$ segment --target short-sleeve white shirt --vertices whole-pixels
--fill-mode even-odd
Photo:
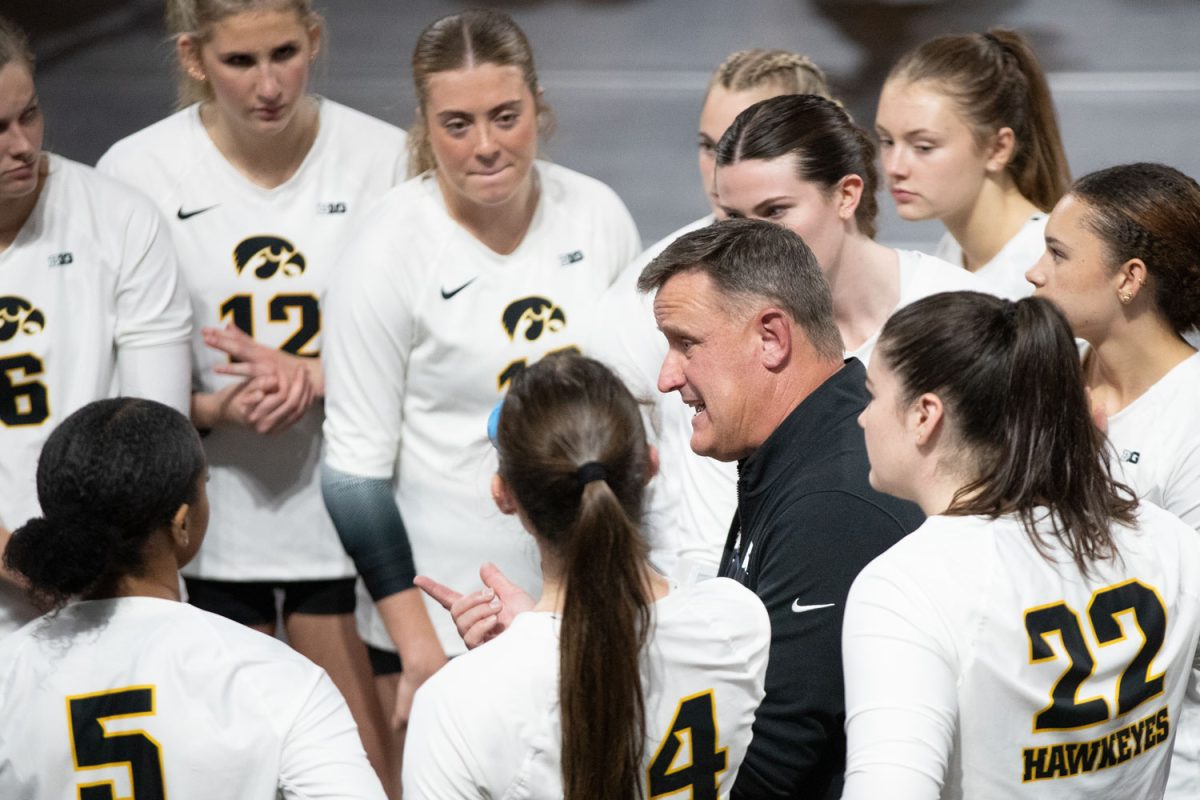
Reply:
[[[973,272],[987,284],[985,291],[1013,300],[1032,295],[1034,288],[1023,276],[1038,261],[1045,250],[1044,232],[1048,218],[1047,214],[1039,211],[1031,216],[1013,238],[1009,240],[994,258]],[[947,232],[938,243],[933,255],[957,266],[963,266],[963,256],[961,248],[951,234]]]
[[[1093,564],[1093,574],[1086,580],[1054,537],[1044,537],[1053,564],[1038,553],[1016,517],[934,517],[867,566],[852,586],[843,631],[848,747],[845,798],[976,798],[1036,798],[1159,797],[1166,784],[1171,748],[1200,639],[1200,537],[1175,517],[1150,503],[1140,505],[1136,530],[1113,525],[1119,558]]]
[[[496,254],[450,218],[433,175],[421,175],[390,191],[365,219],[342,258],[339,279],[329,295],[329,331],[325,347],[327,464],[338,471],[359,477],[392,479],[418,571],[452,587],[477,586],[479,565],[490,560],[524,588],[535,592],[541,581],[535,548],[518,521],[497,511],[489,490],[497,459],[487,436],[487,419],[514,374],[551,351],[585,347],[584,336],[601,295],[641,247],[633,220],[613,191],[600,182],[560,166],[536,162],[541,198],[523,242],[509,255]],[[445,610],[425,598],[444,649],[461,653],[463,644]],[[373,645],[388,646],[366,631]]]
[[[75,800],[81,787],[111,782],[116,797],[144,796],[129,784],[136,779],[148,796],[161,777],[163,796],[178,800],[225,798],[252,800],[335,798],[384,799],[384,793],[364,753],[354,722],[340,694],[323,671],[276,639],[182,603],[146,596],[76,603],[33,622],[0,643],[0,795],[7,800]]]
[[[403,130],[327,99],[319,99],[320,125],[314,144],[293,177],[269,190],[250,182],[218,150],[200,120],[199,106],[190,106],[115,144],[100,161],[100,168],[147,192],[170,221],[197,323],[193,343],[196,391],[212,393],[241,379],[212,371],[229,357],[204,345],[201,329],[234,323],[262,343],[302,356],[319,357],[325,328],[323,296],[336,274],[338,260],[350,242],[358,217],[388,189],[404,179],[405,137]],[[351,577],[355,572],[324,506],[319,481],[323,408],[318,402],[292,428],[266,436],[234,427],[214,429],[203,439],[210,466],[211,523],[205,545],[183,573],[191,577],[220,580],[313,580]]]
[[[409,800],[498,797],[527,800],[562,798],[561,721],[558,697],[559,619],[546,612],[525,612],[498,638],[450,662],[418,690],[408,730],[404,760],[404,793]],[[649,765],[661,758],[678,769],[712,752],[689,753],[687,749],[709,743],[709,751],[724,751],[724,769],[704,774],[719,797],[727,797],[750,739],[755,711],[762,698],[770,635],[768,616],[757,596],[734,581],[719,578],[675,590],[654,604],[652,629],[642,667],[647,726],[644,763],[651,774],[657,771]],[[703,722],[685,734],[675,717],[689,700],[696,705],[679,716]],[[651,777],[648,795],[655,794],[655,779]],[[661,747],[672,748],[662,757]],[[676,751],[672,745],[687,742]]]

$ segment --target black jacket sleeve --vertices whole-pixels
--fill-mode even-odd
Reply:
[[[770,616],[772,635],[764,698],[753,725],[753,737],[732,792],[733,800],[768,800],[772,798],[840,798],[845,758],[843,674],[841,660],[841,627],[845,604],[852,581],[863,567],[905,533],[896,518],[873,503],[854,494],[833,490],[804,496],[773,516],[767,536],[756,536],[759,553],[753,553],[747,581],[762,600]]]

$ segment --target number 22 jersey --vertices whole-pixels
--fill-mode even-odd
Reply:
[[[229,357],[204,345],[201,328],[232,323],[262,343],[302,357],[319,357],[323,330],[323,297],[358,214],[404,176],[405,135],[400,129],[329,100],[320,98],[320,127],[315,141],[295,175],[278,187],[267,189],[251,183],[228,162],[209,138],[196,105],[187,108],[115,144],[98,166],[148,193],[169,220],[192,301],[196,327],[193,345],[195,391],[214,392],[240,379],[216,374],[212,369]],[[319,487],[322,409],[319,402],[293,427],[266,437],[238,428],[215,429],[203,439],[209,462],[212,517],[205,546],[184,572],[188,576],[219,580],[306,580],[350,577],[354,571],[325,510]]]
[[[1200,626],[1200,542],[1194,530],[1157,506],[1143,502],[1137,512],[1136,529],[1112,525],[1118,558],[1092,562],[1086,579],[1052,535],[1044,537],[1050,561],[1037,551],[1017,519],[936,516],[867,566],[851,589],[843,632],[848,748],[845,798],[1055,798],[1161,798],[1181,713],[1194,714],[1198,708],[1189,705]]]

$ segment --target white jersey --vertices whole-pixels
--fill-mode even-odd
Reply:
[[[985,291],[1014,301],[1033,294],[1034,287],[1023,276],[1041,257],[1045,250],[1044,232],[1049,216],[1040,211],[1033,214],[992,260],[973,272],[989,285]],[[933,255],[955,265],[965,267],[961,248],[951,234],[946,233],[938,243]]]
[[[647,486],[647,513],[643,528],[648,534],[652,546],[651,559],[659,570],[689,584],[700,576],[714,576],[725,534],[721,532],[719,541],[707,532],[715,526],[699,523],[709,506],[708,494],[689,485],[693,470],[704,476],[709,471],[690,462],[712,460],[694,454],[689,447],[691,411],[674,396],[661,394],[657,388],[657,378],[668,349],[665,337],[658,331],[653,311],[654,292],[642,293],[637,290],[638,277],[648,264],[679,237],[713,223],[713,214],[694,221],[656,242],[629,264],[599,301],[593,327],[587,338],[587,353],[612,368],[648,412],[648,433],[658,448],[661,469]],[[681,448],[677,439],[681,418],[688,429]],[[717,491],[732,491],[723,480]]]
[[[215,392],[240,378],[217,375],[212,369],[229,357],[204,345],[200,328],[233,323],[260,342],[300,356],[319,357],[323,330],[322,299],[361,211],[404,177],[406,139],[402,130],[326,99],[321,99],[319,134],[300,168],[287,182],[271,190],[257,186],[237,171],[216,148],[200,120],[198,105],[185,109],[115,144],[98,166],[144,190],[170,219],[197,321],[193,347],[196,391]],[[205,546],[183,572],[188,576],[221,580],[305,580],[349,577],[355,573],[324,507],[319,484],[322,408],[318,402],[293,428],[266,437],[235,427],[216,429],[203,438],[210,471],[211,522]]]
[[[36,463],[45,440],[60,421],[91,401],[119,394],[148,397],[186,412],[188,405],[188,343],[191,333],[191,315],[166,226],[150,203],[127,187],[83,165],[48,154],[48,173],[33,211],[10,246],[0,253],[0,525],[12,531],[40,513],[35,486]],[[13,631],[37,614],[10,586],[0,587],[0,636]]]
[[[1145,502],[1137,511],[1137,530],[1113,525],[1119,558],[1093,564],[1091,577],[1084,579],[1064,548],[1049,535],[1043,540],[1055,564],[1038,553],[1016,517],[934,517],[867,566],[851,588],[843,629],[848,747],[845,800],[932,798],[1055,798],[1153,798],[1162,796],[1185,691],[1191,693],[1200,627],[1200,537],[1176,517]]]
[[[990,287],[970,272],[942,260],[917,251],[897,249],[900,283],[899,300],[892,313],[920,299],[937,293],[953,291],[968,291],[991,292]],[[883,326],[856,348],[845,352],[845,358],[854,357],[868,365]]]
[[[1131,403],[1108,419],[1107,433],[1122,473],[1121,478],[1143,498],[1161,506],[1200,531],[1200,414],[1196,411],[1200,398],[1200,353],[1195,353],[1175,367]]]
[[[409,724],[403,763],[404,796],[412,800],[443,800],[490,797],[523,800],[562,798],[561,723],[558,693],[559,619],[548,612],[525,612],[501,636],[446,665],[417,691]],[[761,701],[770,640],[770,627],[766,611],[755,595],[732,580],[716,579],[690,587],[678,588],[654,604],[653,625],[642,667],[647,722],[644,761],[649,796],[727,797],[750,740],[755,711]]]
[[[514,374],[549,352],[580,346],[599,297],[640,248],[636,228],[623,204],[607,185],[559,166],[536,162],[542,195],[523,242],[509,255],[496,254],[448,217],[437,182],[429,173],[391,190],[367,217],[341,261],[342,275],[330,294],[330,332],[326,344],[326,460],[332,468],[351,475],[395,480],[397,501],[411,543],[417,571],[460,590],[479,585],[478,566],[490,559],[518,584],[535,593],[540,581],[536,548],[515,517],[501,515],[488,488],[498,462],[487,437],[487,419]],[[452,654],[464,647],[446,610],[425,598],[443,647]],[[370,643],[388,648],[388,641],[365,630]]]
[[[0,796],[8,800],[76,800],[90,786],[95,797],[272,800],[279,794],[285,798],[385,798],[379,781],[367,761],[354,722],[340,694],[322,670],[275,639],[182,603],[147,596],[77,603],[41,618],[0,643]]]

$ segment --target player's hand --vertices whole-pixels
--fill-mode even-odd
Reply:
[[[233,375],[250,380],[272,377],[278,389],[252,396],[247,394],[240,399],[240,417],[258,433],[265,434],[287,429],[300,420],[323,390],[323,379],[319,362],[315,359],[302,358],[262,345],[233,325],[228,325],[224,328],[205,327],[202,332],[207,345],[226,353],[234,359],[231,363],[215,365],[214,371],[220,374]]]
[[[251,423],[248,418],[249,412],[267,396],[280,390],[280,385],[276,375],[264,375],[228,385],[213,393],[193,393],[191,405],[191,417],[197,427],[203,429],[234,426],[249,427]]]
[[[457,629],[468,649],[472,649],[498,635],[507,629],[517,615],[534,607],[534,600],[523,590],[511,582],[494,564],[486,563],[480,568],[480,576],[485,585],[484,589],[464,595],[425,576],[417,576],[415,584],[451,613]]]

